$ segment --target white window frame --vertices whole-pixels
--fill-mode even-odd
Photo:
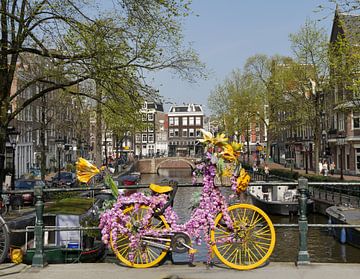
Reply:
[[[153,121],[154,119],[154,114],[153,113],[149,113],[147,119],[148,117],[148,121]]]
[[[339,113],[338,118],[338,130],[340,131],[344,131],[345,127],[345,118],[344,113]]]
[[[169,126],[174,126],[174,117],[169,117]]]
[[[188,117],[182,117],[182,126],[187,126],[188,124]]]
[[[175,137],[179,137],[179,130],[180,129],[176,128],[174,130],[174,135]]]
[[[179,126],[179,117],[174,117],[174,126]]]
[[[186,129],[182,129],[182,137],[186,137],[184,138],[188,137],[188,130]]]
[[[148,134],[148,142],[150,143],[154,143],[154,134]]]
[[[169,129],[169,138],[173,138],[174,136],[174,129]]]
[[[189,130],[189,137],[195,137],[195,129],[191,128]]]
[[[194,117],[189,117],[189,124],[190,126],[194,126]]]
[[[360,112],[353,112],[352,119],[352,125],[354,130],[356,130],[360,129]],[[359,126],[355,126],[355,119],[357,119],[358,125]]]
[[[142,134],[142,143],[147,143],[147,134]]]
[[[195,125],[197,126],[201,126],[201,117],[196,117],[195,120]]]

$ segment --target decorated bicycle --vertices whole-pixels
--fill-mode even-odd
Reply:
[[[109,175],[105,176],[106,183],[110,185],[113,192],[117,199],[113,207],[102,214],[100,220],[100,226],[104,243],[109,244],[119,260],[127,266],[138,268],[147,268],[160,264],[168,252],[177,253],[188,253],[190,260],[194,261],[194,255],[197,251],[194,247],[193,241],[199,246],[203,239],[207,244],[208,252],[207,262],[211,263],[214,253],[221,262],[232,268],[242,270],[252,269],[262,265],[270,256],[275,246],[275,233],[273,225],[269,218],[261,209],[249,204],[235,203],[230,205],[220,190],[223,180],[229,180],[234,193],[230,198],[235,200],[236,196],[245,191],[250,180],[250,176],[242,168],[238,159],[242,145],[234,142],[230,144],[224,134],[220,134],[215,137],[209,132],[202,130],[203,136],[202,141],[205,145],[205,157],[197,166],[193,174],[195,178],[201,176],[203,185],[198,206],[193,210],[189,221],[183,224],[177,224],[178,217],[171,206],[177,190],[177,184],[165,186],[150,184],[151,195],[147,195],[139,191],[129,196],[119,194],[117,188]],[[100,171],[89,163],[84,161],[78,164],[78,177],[85,182]]]

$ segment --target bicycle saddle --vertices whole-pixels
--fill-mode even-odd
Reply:
[[[150,184],[149,188],[153,191],[157,193],[161,193],[159,194],[171,192],[174,189],[170,186],[163,186],[154,184]]]

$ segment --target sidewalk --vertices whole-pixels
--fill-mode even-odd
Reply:
[[[258,269],[247,271],[239,271],[228,268],[222,265],[209,268],[205,265],[197,262],[195,267],[190,267],[186,264],[180,265],[165,264],[158,267],[146,269],[137,269],[124,267],[117,264],[109,263],[69,264],[50,265],[44,268],[33,268],[22,264],[8,268],[2,268],[6,265],[0,265],[0,276],[6,276],[6,278],[47,279],[62,279],[67,278],[88,279],[111,278],[134,279],[216,279],[220,278],[225,279],[232,279],[236,278],[247,279],[262,279],[267,278],[288,279],[307,278],[311,279],[324,278],[328,279],[351,278],[358,278],[360,271],[360,264],[320,264],[316,263],[305,266],[296,267],[294,263],[288,263],[274,262]]]
[[[277,163],[271,162],[268,163],[270,170],[270,174],[272,169],[285,169],[290,171],[290,168],[287,168],[283,165]],[[360,183],[360,176],[343,175],[344,180],[347,181],[359,181]],[[305,174],[306,172],[306,170],[302,169],[295,169],[293,170],[301,174]],[[330,175],[329,173],[329,177],[341,178],[339,174]],[[308,170],[308,174],[315,174],[315,172],[311,170]]]

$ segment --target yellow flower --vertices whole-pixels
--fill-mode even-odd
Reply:
[[[250,175],[242,168],[240,172],[240,174],[237,180],[237,187],[236,191],[239,193],[246,190],[250,181]]]
[[[225,134],[221,133],[222,134],[217,134],[217,135],[213,141],[214,145],[218,146],[227,145],[228,143],[228,138],[225,137]]]
[[[233,149],[232,145],[228,144],[226,144],[222,153],[222,157],[226,160],[232,162],[237,160],[237,158],[236,154]]]
[[[241,151],[243,144],[234,142],[231,143],[231,144],[234,151]]]
[[[204,143],[213,143],[214,138],[213,137],[212,133],[207,131],[203,129],[199,129],[203,135],[203,139],[199,139],[199,142]]]
[[[100,173],[100,171],[96,166],[92,164],[88,161],[83,158],[80,157],[77,162],[76,164],[76,168],[77,178],[80,182],[86,183],[94,176],[99,173]]]

